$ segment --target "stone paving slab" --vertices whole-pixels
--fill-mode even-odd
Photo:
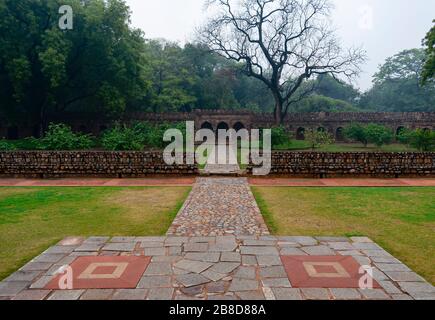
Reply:
[[[191,193],[172,224],[167,235],[186,236],[195,236],[199,237],[204,236],[241,235],[268,235],[269,232],[253,195],[245,178],[198,178]],[[222,249],[233,251],[233,248],[229,248],[222,244]],[[198,248],[198,253],[206,250]]]
[[[238,236],[230,235],[215,237],[167,237],[113,238],[68,238],[40,255],[0,283],[0,299],[33,300],[194,300],[357,300],[424,300],[435,299],[435,288],[396,259],[392,258],[389,262],[375,262],[380,257],[393,257],[380,247],[376,246],[378,253],[369,255],[359,244],[374,244],[369,238],[320,238],[306,237]],[[85,253],[85,257],[107,256],[104,246],[115,243],[133,244],[131,251],[125,251],[125,246],[119,251],[112,251],[109,257],[144,256],[147,249],[140,246],[143,242],[154,242],[162,244],[161,251],[156,255],[150,255],[151,263],[141,276],[136,288],[96,288],[65,290],[57,290],[47,289],[47,285],[55,276],[52,272],[61,260],[71,264],[77,257],[83,256],[84,252],[78,251],[82,243],[96,243],[101,244],[91,252]],[[331,250],[335,256],[340,256],[340,248],[351,248],[358,253],[357,257],[374,268],[380,288],[364,290],[357,288],[345,288],[332,286],[315,288],[297,287],[289,278],[278,253],[287,248],[288,240],[300,249],[303,257],[318,257],[316,252],[308,249],[317,246]],[[205,252],[193,253],[185,250],[183,244],[196,244],[206,243],[208,247]],[[234,250],[222,252],[212,252],[208,249],[223,243],[233,246]],[[164,247],[165,243],[179,245],[179,251],[174,255],[170,247]],[[44,258],[51,252],[56,252],[56,259]],[[319,273],[331,272],[326,269],[318,269]],[[50,262],[35,262],[47,259]],[[384,272],[378,268],[384,268]]]

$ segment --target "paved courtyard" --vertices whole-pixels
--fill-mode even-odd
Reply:
[[[76,238],[67,238],[37,257],[0,284],[0,295],[1,299],[64,300],[126,300],[130,299],[165,300],[171,299],[180,300],[291,300],[336,300],[435,299],[435,288],[368,238],[286,237],[260,236],[228,236],[211,237],[156,237],[118,238],[96,237],[86,239]],[[360,265],[370,265],[374,267],[373,289],[360,290],[358,282]],[[65,265],[71,265],[72,290],[59,290],[59,284],[66,284],[56,272]]]
[[[342,238],[333,237],[271,236],[245,178],[198,178],[187,200],[165,236],[161,237],[93,237],[86,239],[75,237],[67,238],[47,250],[0,283],[0,299],[29,300],[242,300],[390,300],[435,299],[435,288],[389,253],[366,237]],[[362,266],[372,268],[369,276]]]

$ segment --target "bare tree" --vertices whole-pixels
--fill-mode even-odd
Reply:
[[[337,78],[352,78],[360,72],[359,66],[365,59],[365,52],[360,49],[353,49],[343,50],[332,29],[328,18],[332,7],[329,0],[209,0],[207,6],[213,10],[217,10],[217,14],[206,23],[199,31],[200,41],[207,45],[215,52],[224,57],[244,64],[247,75],[261,80],[271,91],[275,100],[275,118],[277,124],[281,124],[286,116],[291,105],[301,100],[313,91],[313,85],[307,80],[314,76],[322,74],[329,74]]]

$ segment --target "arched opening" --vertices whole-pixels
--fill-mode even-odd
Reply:
[[[344,129],[342,127],[338,127],[340,128],[337,128],[336,133],[336,140],[340,142],[342,142],[345,140],[344,133]]]
[[[319,132],[326,132],[326,129],[324,127],[320,127],[316,130]]]
[[[218,130],[229,130],[229,128],[230,128],[228,124],[224,122],[222,122],[218,124],[217,129]]]
[[[296,139],[299,140],[305,140],[305,128],[301,128],[303,127],[299,128],[298,129],[296,135]]]
[[[213,130],[213,126],[212,124],[208,122],[204,122],[201,126],[201,129],[206,129],[214,131]]]
[[[7,129],[7,139],[10,140],[17,140],[19,138],[19,134],[18,127],[16,126],[12,126]]]
[[[405,131],[405,127],[401,126],[397,128],[396,133],[396,137],[398,137]]]
[[[36,138],[40,138],[40,127],[39,125],[35,125],[32,130],[32,136]]]
[[[243,129],[245,129],[245,127],[243,123],[239,122],[238,122],[234,124],[233,128],[235,131],[239,131]]]

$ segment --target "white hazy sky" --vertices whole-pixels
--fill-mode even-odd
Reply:
[[[435,0],[332,0],[335,5],[332,19],[344,46],[361,46],[367,51],[368,61],[362,68],[363,72],[355,84],[364,90],[371,86],[372,76],[377,70],[378,66],[384,62],[386,58],[395,54],[402,50],[421,46],[421,41],[432,25],[432,21],[435,17]],[[141,28],[148,38],[163,38],[181,43],[193,40],[195,28],[201,25],[205,18],[204,5],[204,0],[126,0],[132,11],[132,23],[134,27]]]

